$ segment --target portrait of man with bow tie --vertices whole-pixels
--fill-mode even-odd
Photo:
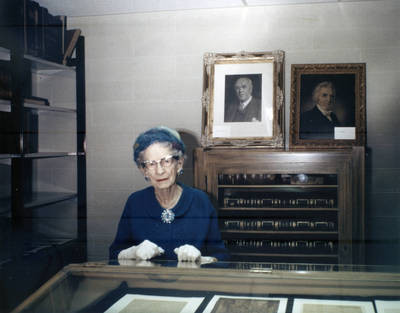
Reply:
[[[352,107],[347,101],[345,106],[343,96],[338,106],[337,96],[337,92],[334,81],[328,80],[323,80],[315,85],[315,86],[312,90],[312,106],[303,111],[300,117],[300,139],[335,139],[335,127],[349,127],[354,126],[354,113],[352,118],[350,113],[354,111],[354,103]],[[346,94],[344,95],[350,100],[352,95]]]

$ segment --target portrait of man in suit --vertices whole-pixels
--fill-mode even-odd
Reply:
[[[300,128],[299,133],[300,139],[334,139],[335,133],[335,127],[347,127],[354,126],[354,93],[349,92],[354,89],[354,84],[350,84],[354,77],[348,76],[338,76],[331,80],[327,79],[321,79],[317,82],[314,81],[314,85],[311,96],[312,104],[307,106],[307,110],[303,108],[300,118]],[[337,98],[337,90],[336,85],[340,86],[342,93],[339,102]],[[307,102],[303,97],[302,101]]]
[[[260,94],[260,83],[261,75],[255,74],[253,75],[227,75],[226,82],[225,106],[224,111],[224,122],[261,122],[262,111],[261,98],[256,94]]]

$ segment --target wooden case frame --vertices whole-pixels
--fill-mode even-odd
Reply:
[[[96,304],[107,301],[107,297],[117,296],[130,288],[137,288],[145,290],[157,290],[159,294],[172,291],[178,294],[188,292],[194,292],[198,295],[206,293],[210,295],[217,294],[240,296],[247,293],[255,297],[275,297],[287,295],[293,298],[303,297],[312,298],[334,299],[352,297],[372,297],[378,299],[385,297],[399,298],[400,294],[400,274],[393,269],[389,271],[383,267],[353,267],[349,265],[335,267],[331,270],[302,270],[305,264],[299,264],[299,270],[285,270],[275,269],[274,265],[288,265],[286,264],[230,263],[218,263],[216,268],[182,268],[169,266],[115,266],[98,262],[94,263],[71,264],[59,272],[11,312],[71,312],[71,306],[80,312]]]
[[[217,146],[259,146],[284,149],[284,52],[279,50],[271,52],[242,52],[237,54],[229,53],[208,53],[204,54],[203,77],[202,120],[201,141],[202,147]],[[235,93],[234,86],[239,78],[247,78],[253,82],[253,98],[258,104],[258,118],[253,117],[251,121],[247,120],[227,120],[227,113],[235,99]]]

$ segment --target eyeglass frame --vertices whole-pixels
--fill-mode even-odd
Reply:
[[[180,156],[175,154],[176,155],[168,155],[158,160],[148,160],[140,162],[140,163],[143,169],[144,167],[145,169],[154,171],[158,166],[159,164],[163,169],[168,168],[172,165],[172,162],[166,166],[163,163],[172,159],[175,159],[177,162],[180,158]],[[155,167],[147,167],[148,164],[152,164],[154,162]]]

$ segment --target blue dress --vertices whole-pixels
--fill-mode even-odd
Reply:
[[[164,223],[161,219],[162,208],[155,197],[154,188],[150,187],[145,188],[130,195],[127,201],[118,226],[116,237],[109,249],[110,256],[110,260],[115,260],[121,250],[137,245],[146,239],[151,241],[165,250],[165,253],[156,259],[176,260],[177,257],[173,250],[178,247],[185,244],[193,245],[201,251],[202,256],[214,256],[220,261],[227,260],[229,254],[221,239],[216,211],[205,193],[197,189],[181,184],[182,189],[182,193],[178,202],[173,209],[176,218],[170,223]]]

